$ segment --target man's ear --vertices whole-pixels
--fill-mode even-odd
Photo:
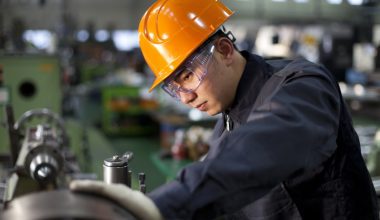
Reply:
[[[220,37],[216,42],[215,47],[216,45],[216,49],[221,55],[221,59],[228,65],[230,65],[232,62],[232,56],[234,52],[234,48],[233,44],[228,38],[224,37]]]

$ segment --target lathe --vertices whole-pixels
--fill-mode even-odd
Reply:
[[[113,201],[100,196],[81,193],[75,193],[68,190],[69,182],[74,179],[92,178],[91,176],[80,171],[75,155],[70,151],[69,142],[64,125],[63,120],[56,114],[47,109],[37,109],[26,112],[14,123],[12,106],[6,106],[7,122],[10,141],[10,154],[7,160],[2,161],[5,175],[0,176],[2,181],[1,193],[4,199],[0,202],[2,211],[0,215],[0,219],[9,220],[21,219],[25,220],[30,219],[137,219],[132,214]],[[131,172],[128,168],[128,161],[132,158],[132,153],[128,153],[120,157],[115,156],[104,161],[105,181],[109,183],[122,182],[130,186],[131,182]],[[145,190],[145,183],[140,181],[142,190]],[[122,164],[121,168],[113,166]]]

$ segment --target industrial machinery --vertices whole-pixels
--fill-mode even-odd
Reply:
[[[133,157],[133,153],[131,152],[127,152],[122,155],[123,156],[115,155],[110,158],[105,159],[103,163],[103,179],[105,183],[111,184],[116,183],[120,183],[130,187],[132,186],[132,170],[130,170],[128,165],[132,159]],[[145,178],[145,173],[139,173],[138,176],[139,186],[139,190],[143,193],[147,192],[146,191]]]
[[[3,93],[3,100],[0,100],[0,107],[7,103],[12,105],[15,117],[18,118],[25,112],[31,109],[44,108],[48,108],[54,112],[59,112],[62,108],[62,97],[63,97],[61,84],[60,63],[58,56],[30,54],[18,54],[0,53],[0,63],[3,72],[1,82],[0,89]],[[0,152],[3,153],[7,151],[9,143],[5,129],[0,129]],[[0,115],[0,121],[6,121],[6,116],[1,108]]]
[[[26,112],[14,123],[12,107],[8,105],[6,109],[7,121],[10,140],[10,157],[0,165],[1,170],[0,176],[2,183],[0,187],[0,195],[4,194],[1,202],[0,219],[10,220],[19,219],[136,219],[132,214],[113,201],[100,196],[81,193],[75,193],[68,190],[68,183],[74,179],[88,179],[88,175],[81,173],[74,155],[70,152],[69,143],[63,121],[58,115],[47,109],[34,109]],[[125,166],[132,154],[128,153],[123,158]],[[132,172],[124,168],[129,185],[131,181],[127,174]],[[108,177],[115,176],[113,171],[108,170]],[[107,165],[117,164],[116,157]]]
[[[79,167],[75,165],[75,161],[71,161],[71,166],[65,166],[64,161],[65,156],[70,159],[68,147],[68,140],[63,123],[59,116],[47,109],[41,109],[31,110],[24,113],[18,121],[14,123],[12,107],[8,105],[6,109],[11,151],[11,168],[7,180],[4,197],[4,202],[6,203],[17,197],[33,192],[38,191],[58,188],[65,183],[65,173],[70,173],[79,172]],[[39,124],[35,119],[45,122]]]

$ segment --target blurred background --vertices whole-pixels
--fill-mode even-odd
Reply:
[[[22,115],[27,111],[45,108],[56,114],[64,123],[64,129],[68,140],[67,145],[77,169],[95,179],[103,179],[103,160],[130,151],[135,155],[129,164],[133,171],[132,182],[138,182],[137,172],[146,173],[147,192],[174,178],[177,171],[187,164],[198,159],[208,151],[207,141],[218,116],[210,117],[196,110],[191,110],[174,100],[158,89],[149,94],[148,89],[153,79],[153,75],[143,59],[138,43],[137,27],[144,12],[154,1],[144,0],[0,0],[0,161],[8,161],[12,146],[16,145],[12,139],[12,118],[5,110],[7,105],[12,107],[15,121],[23,117],[28,119],[21,122],[23,130],[40,123],[35,121],[44,120],[44,124],[54,124],[54,119],[47,114]],[[380,176],[380,28],[380,3],[376,0],[223,0],[235,13],[225,26],[236,35],[238,49],[250,51],[269,59],[303,57],[314,62],[324,64],[336,77],[353,116],[355,128],[359,134],[363,156],[374,179]],[[5,181],[7,173],[0,171],[0,177]],[[24,140],[19,136],[18,141]]]

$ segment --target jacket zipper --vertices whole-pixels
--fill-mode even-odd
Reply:
[[[233,122],[229,115],[227,111],[223,113],[225,127],[228,132],[229,130],[229,132],[233,130]]]

